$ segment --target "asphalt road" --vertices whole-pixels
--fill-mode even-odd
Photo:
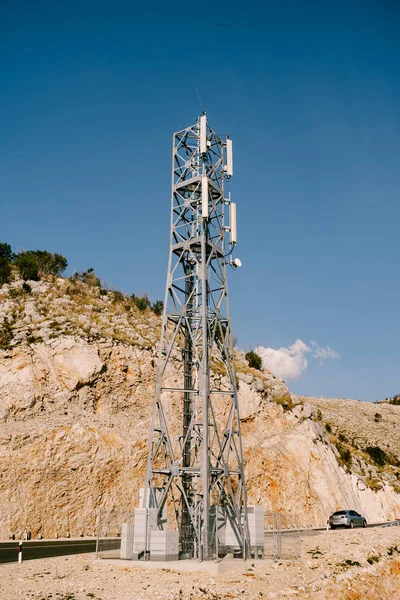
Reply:
[[[70,539],[66,540],[61,540],[23,541],[23,561],[28,560],[66,555],[71,555],[83,553],[93,553],[96,549],[96,539]],[[0,563],[15,562],[18,560],[18,541],[13,541],[9,542],[0,542]],[[105,538],[101,539],[101,550],[110,550],[120,548],[120,538]]]

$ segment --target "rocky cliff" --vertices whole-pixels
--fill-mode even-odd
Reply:
[[[12,531],[19,535],[27,525],[34,533],[49,536],[93,532],[99,507],[107,514],[110,534],[119,529],[121,515],[137,505],[139,490],[143,483],[154,381],[160,318],[148,310],[140,312],[131,301],[120,294],[76,280],[55,279],[29,283],[31,291],[22,289],[22,282],[17,280],[0,288],[0,538],[7,538]],[[348,507],[361,511],[370,522],[400,517],[399,458],[399,435],[397,426],[391,428],[391,437],[396,440],[388,461],[383,465],[375,464],[364,448],[370,425],[374,445],[382,444],[389,422],[398,423],[400,407],[387,405],[374,412],[385,413],[381,422],[363,421],[363,436],[351,435],[338,416],[324,408],[323,401],[296,397],[290,393],[283,382],[268,372],[250,369],[242,354],[237,351],[236,360],[249,503],[263,503],[267,509],[295,515],[302,526],[325,524],[328,513],[339,508]],[[359,414],[369,414],[371,404],[359,403]],[[346,402],[339,413],[352,406]]]

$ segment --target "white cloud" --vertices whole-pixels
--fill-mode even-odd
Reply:
[[[320,347],[315,341],[311,341],[310,344],[313,349],[312,356],[315,358],[320,360],[320,366],[323,366],[325,360],[330,359],[330,358],[335,359],[340,358],[338,354],[328,346],[324,348]]]
[[[306,370],[308,365],[307,354],[319,361],[321,367],[327,359],[335,359],[340,358],[338,354],[328,346],[324,348],[319,346],[315,341],[311,341],[309,346],[300,339],[298,339],[288,348],[282,347],[278,349],[268,348],[262,346],[258,346],[255,351],[261,356],[263,362],[263,366],[279,377],[285,380],[289,380],[298,379]]]

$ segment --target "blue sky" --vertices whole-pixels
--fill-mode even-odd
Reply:
[[[62,253],[69,259],[70,271],[93,267],[101,278],[126,292],[148,292],[153,299],[163,297],[168,253],[171,150],[171,133],[192,123],[200,112],[196,87],[214,128],[221,134],[231,133],[234,143],[235,174],[230,188],[238,206],[238,250],[244,268],[229,274],[233,327],[241,348],[289,348],[298,338],[311,349],[311,340],[338,353],[340,358],[322,361],[305,352],[308,365],[288,386],[298,393],[374,400],[400,392],[399,300],[400,296],[400,5],[394,0],[365,0],[255,2],[201,5],[185,3],[83,2],[59,3],[40,1],[0,3],[0,202],[1,206],[0,237],[17,249],[39,248]]]

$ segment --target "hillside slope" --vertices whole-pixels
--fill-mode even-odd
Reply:
[[[81,281],[55,278],[31,283],[32,292],[23,292],[21,280],[0,288],[0,451],[0,538],[5,538],[12,532],[20,534],[27,525],[33,532],[48,536],[69,531],[74,535],[93,532],[99,507],[109,515],[110,533],[119,529],[121,514],[137,505],[139,490],[143,483],[154,381],[160,318],[148,310],[140,312],[131,301],[117,292],[106,291]],[[335,432],[326,430],[324,411],[315,399],[298,398],[291,394],[282,381],[266,371],[260,372],[249,368],[242,354],[238,352],[236,357],[246,474],[249,502],[262,502],[268,510],[282,511],[299,517],[301,525],[321,525],[331,511],[343,507],[359,509],[371,521],[400,517],[399,469],[392,465],[378,466],[360,449],[354,452],[354,460],[344,462],[338,449]],[[387,429],[374,424],[374,440],[382,446]],[[398,407],[386,406],[384,422],[398,418]],[[173,383],[179,363],[171,363],[169,375]],[[334,414],[329,412],[329,421],[336,427]],[[399,442],[399,432],[393,428],[392,435]],[[337,428],[343,428],[337,416]]]

